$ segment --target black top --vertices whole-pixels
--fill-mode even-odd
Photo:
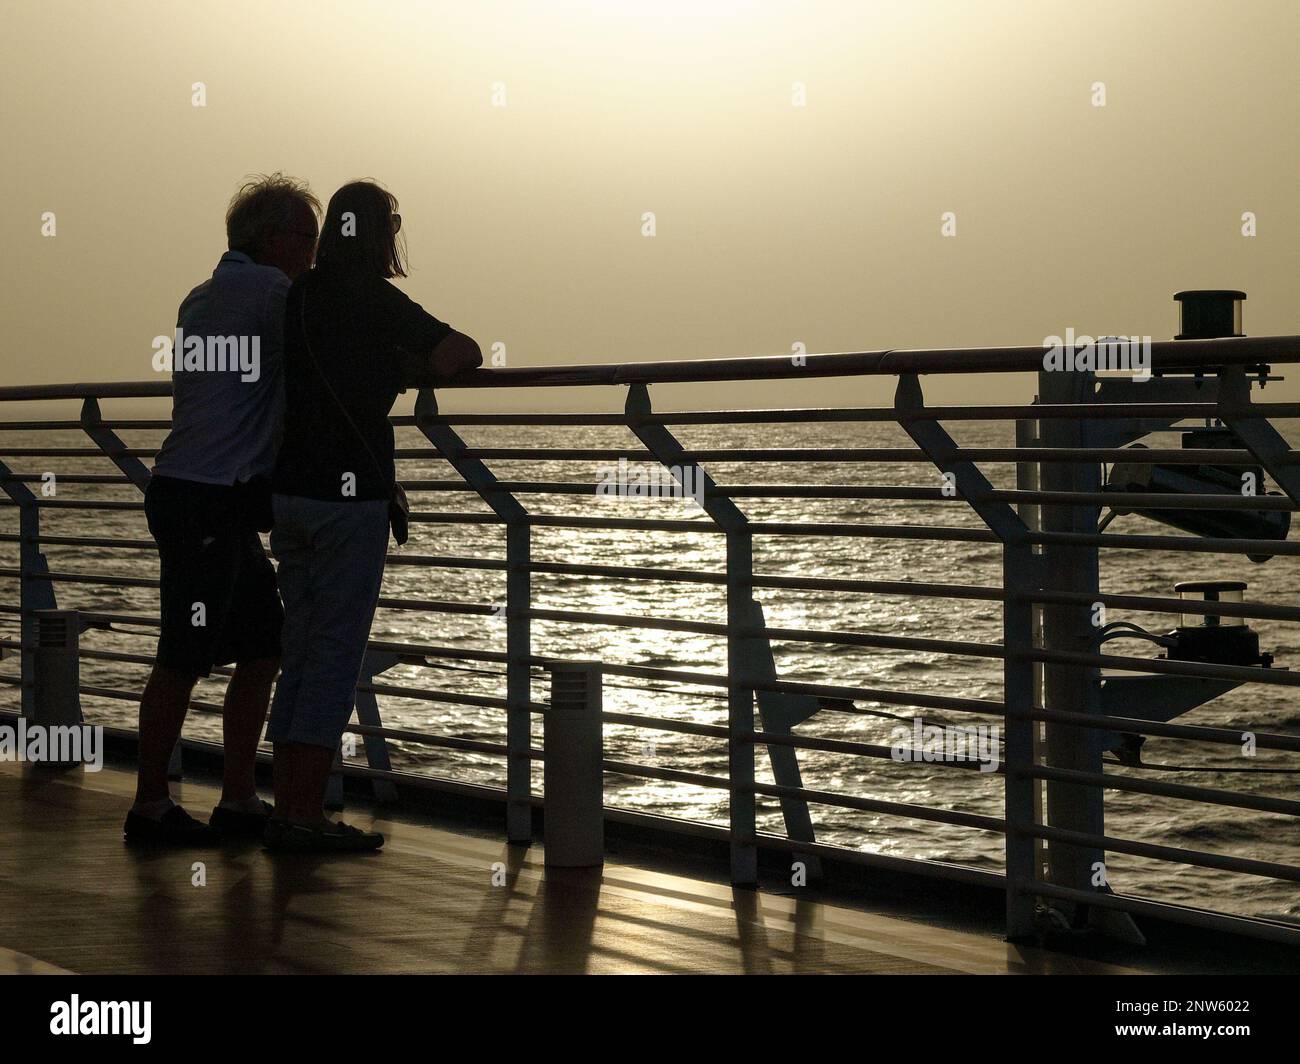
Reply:
[[[284,341],[285,412],[283,438],[272,478],[274,492],[329,501],[388,499],[393,473],[394,438],[388,416],[398,394],[409,387],[432,384],[432,349],[452,330],[387,281],[368,271],[318,266],[295,281],[287,296]],[[304,341],[304,299],[310,354]],[[334,391],[333,397],[323,381],[322,372]],[[349,426],[340,403],[356,428]]]

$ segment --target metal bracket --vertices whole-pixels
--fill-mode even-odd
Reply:
[[[400,656],[391,652],[366,650],[359,676],[359,683],[367,685],[378,675],[403,661]],[[379,735],[362,735],[368,767],[380,771],[392,771],[386,737]],[[382,727],[376,695],[372,692],[356,690],[354,702],[358,723],[370,727]],[[327,798],[332,803],[331,808],[342,808],[342,758],[336,761],[328,783]],[[375,778],[371,781],[375,800],[381,804],[397,802],[397,789],[391,780]]]
[[[940,471],[953,475],[959,497],[966,501],[986,525],[1003,543],[1022,544],[1027,541],[1028,529],[1024,522],[1008,503],[988,499],[994,487],[973,462],[952,458],[959,448],[947,431],[934,419],[916,419],[915,414],[925,409],[924,399],[917,374],[900,375],[895,398],[895,410],[908,416],[899,418],[900,425]]]
[[[714,482],[697,463],[686,463],[681,445],[664,426],[647,422],[652,407],[645,384],[630,385],[625,407],[626,425],[685,488],[684,473],[689,464],[702,485],[703,509],[726,535],[726,597],[727,621],[729,825],[730,835],[730,870],[733,885],[747,887],[758,885],[755,774],[756,747],[753,741],[755,691],[740,681],[740,667],[745,654],[744,631],[752,597],[753,552],[752,537],[746,518],[730,499],[717,495]]]
[[[667,427],[661,424],[642,420],[652,413],[647,386],[643,384],[630,385],[625,407],[628,427],[686,490],[693,486],[687,482],[686,468],[691,468],[695,484],[703,484],[702,508],[721,530],[728,533],[748,531],[748,519],[731,499],[716,493],[716,484],[702,466],[687,459],[685,450]]]
[[[151,472],[138,457],[125,455],[127,447],[117,434],[103,424],[98,399],[89,396],[83,402],[80,418],[82,428],[89,437],[134,485],[143,493],[151,478]]]
[[[703,485],[702,508],[728,539],[728,675],[776,681],[777,673],[761,605],[752,596],[752,541],[748,518],[730,498],[717,493],[715,482],[699,464],[690,460],[685,449],[666,426],[648,420],[652,410],[647,387],[639,383],[630,386],[625,408],[628,427],[685,490],[693,485]],[[729,728],[737,737],[731,741],[732,786],[752,785],[755,744],[740,738],[753,732],[755,702],[763,730],[782,736],[790,735],[792,728],[822,708],[814,696],[757,691],[740,682],[729,691]],[[815,835],[807,800],[797,797],[779,798],[787,836],[794,841],[815,842]],[[796,748],[772,743],[766,747],[777,786],[802,788]],[[753,793],[740,791],[732,796],[738,811],[732,818],[733,839],[742,832],[754,834],[755,803]],[[756,854],[751,846],[742,846],[740,856],[733,859],[733,881],[745,882],[756,876]],[[815,855],[795,853],[794,858],[803,862],[810,881],[822,878],[821,862]]]
[[[1137,674],[1131,675],[1102,677],[1099,698],[1100,710],[1104,715],[1126,717],[1153,722],[1166,722],[1240,686],[1240,681],[1162,674]],[[1133,743],[1118,732],[1096,730],[1096,741],[1101,751],[1114,751]]]
[[[1250,391],[1250,381],[1242,366],[1224,366],[1219,373],[1219,417],[1243,442],[1245,446],[1292,501],[1300,505],[1300,467],[1286,464],[1281,460],[1290,452],[1289,445],[1264,414],[1254,411]]]
[[[924,396],[916,373],[900,375],[894,402],[901,426],[938,469],[952,475],[960,497],[965,500],[1003,545],[1003,644],[1007,655],[1004,662],[1005,746],[1004,805],[1006,813],[1007,937],[1016,941],[1033,935],[1035,900],[1028,887],[1036,878],[1035,840],[1026,829],[1037,823],[1037,783],[1020,769],[1035,763],[1035,723],[1029,715],[1037,700],[1034,664],[1018,651],[1032,649],[1034,637],[1034,609],[1026,594],[1041,587],[1045,572],[1043,559],[1031,549],[1028,526],[1009,504],[988,498],[993,486],[974,463],[953,457],[960,448],[936,419],[915,416],[925,409]]]
[[[794,727],[812,717],[822,708],[820,699],[809,694],[755,690],[759,721],[765,733],[786,737],[792,736]],[[746,674],[760,681],[776,681],[778,677],[770,641],[765,635],[756,634],[744,640],[742,664]],[[815,843],[815,832],[807,800],[792,796],[779,798],[787,834],[791,840]],[[779,744],[766,744],[775,783],[779,786],[801,789],[803,785],[796,748]],[[809,881],[822,880],[823,874],[820,860],[816,855],[796,853],[793,858],[804,863]],[[751,599],[749,625],[755,633],[764,633],[767,627],[761,603]]]
[[[1146,381],[1137,381],[1125,378],[1105,378],[1097,381],[1096,402],[1111,404],[1163,402],[1168,403],[1215,403],[1219,401],[1220,390],[1218,381],[1212,378],[1154,377]],[[1167,431],[1183,417],[1165,418],[1116,418],[1093,424],[1093,440],[1098,446],[1111,447],[1124,446],[1154,432]]]

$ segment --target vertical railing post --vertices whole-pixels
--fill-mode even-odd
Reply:
[[[506,826],[508,843],[526,845],[532,840],[531,747],[531,528],[529,514],[514,496],[500,488],[498,481],[481,460],[466,456],[466,444],[454,430],[440,421],[433,389],[420,390],[415,409],[416,425],[447,461],[506,525],[506,599],[507,803]]]
[[[1035,663],[1025,655],[1034,645],[1034,606],[1029,596],[1036,558],[1027,542],[1003,542],[1003,612],[1005,733],[1004,738],[1004,813],[1006,824],[1005,856],[1007,937],[1012,940],[1025,939],[1033,935],[1035,899],[1031,888],[1037,877],[1035,836],[1029,832],[1037,822],[1039,781],[1030,773],[1036,763],[1035,734],[1037,724],[1032,715],[1035,704]]]
[[[1040,487],[1039,462],[1022,460],[1016,463],[1016,486],[1018,490],[1038,491]],[[1039,422],[1034,419],[1020,419],[1015,422],[1015,439],[1017,449],[1039,447]],[[1041,526],[1040,506],[1036,503],[1022,503],[1017,506],[1017,512],[1029,530],[1038,531]],[[1041,780],[1033,779],[1033,812],[1032,823],[1036,825],[1044,823],[1044,787]],[[1030,706],[1042,706],[1043,664],[1036,660],[1032,664],[1032,690]],[[1042,763],[1044,753],[1041,723],[1035,720],[1031,724],[1032,754],[1031,763],[1036,766]],[[1035,836],[1033,841],[1035,878],[1046,878],[1046,854],[1043,840]],[[1039,603],[1031,603],[1031,637],[1028,645],[1038,647],[1041,641],[1042,611]]]
[[[367,649],[363,660],[358,687],[371,685],[379,675],[400,663],[402,659],[396,654]],[[366,734],[362,736],[368,768],[382,772],[391,772],[391,762],[386,738],[382,735]],[[356,690],[354,703],[358,724],[376,728],[383,726],[377,698],[373,691]],[[392,781],[375,777],[372,781],[372,792],[376,801],[382,804],[396,802],[398,797],[396,786]]]
[[[752,534],[746,517],[730,498],[717,494],[715,482],[701,466],[687,458],[679,441],[662,425],[649,420],[652,410],[647,387],[643,384],[631,385],[625,407],[628,427],[664,467],[680,482],[689,476],[705,511],[726,537],[726,578],[728,713],[729,818],[731,880],[735,886],[757,885],[756,761],[754,691],[745,669],[748,658],[746,641],[757,634],[752,632],[753,558]]]
[[[1104,794],[1099,787],[1050,780],[1047,785],[1047,820],[1052,827],[1099,836],[1104,835]],[[1094,667],[1051,662],[1044,667],[1044,704],[1049,711],[1097,714],[1100,710],[1099,670]],[[1099,587],[1099,552],[1097,546],[1049,543],[1042,552],[1045,586],[1054,591],[1072,591],[1095,597]],[[1046,753],[1048,766],[1095,774],[1102,773],[1101,731],[1049,721],[1046,728]],[[1092,609],[1086,604],[1046,604],[1043,609],[1043,639],[1046,649],[1088,653],[1096,649]],[[1096,847],[1053,842],[1047,847],[1051,882],[1078,890],[1095,890],[1097,865],[1104,867],[1104,854]],[[1090,372],[1042,370],[1039,374],[1039,398],[1044,404],[1075,404],[1095,401],[1095,376]],[[1102,474],[1098,462],[1051,461],[1042,464],[1041,482],[1044,492],[1100,492]],[[1096,506],[1050,504],[1040,507],[1042,531],[1096,534],[1100,513]],[[1044,418],[1041,433],[1043,445],[1050,448],[1081,448],[1095,445],[1087,418]]]
[[[731,877],[735,885],[756,885],[758,880],[755,777],[756,767],[756,748],[752,738],[754,731],[754,692],[740,673],[745,657],[745,643],[751,612],[753,561],[752,536],[746,528],[726,532],[726,547],[729,809]]]
[[[19,554],[20,580],[19,584],[21,709],[24,717],[31,718],[36,716],[35,687],[35,651],[38,641],[36,611],[57,609],[57,605],[52,583],[43,576],[48,573],[47,561],[40,549],[40,512],[38,499],[27,486],[15,478],[9,467],[0,461],[0,487],[19,508]]]
[[[913,373],[899,377],[895,403],[901,426],[938,469],[951,476],[957,491],[1001,542],[1003,551],[1004,737],[1005,906],[1007,938],[1017,941],[1031,936],[1034,928],[1034,836],[1029,832],[1035,823],[1034,778],[1030,773],[1034,763],[1034,667],[1026,652],[1034,646],[1034,613],[1031,593],[1041,581],[1040,561],[1028,541],[1028,529],[1023,519],[1005,502],[988,498],[993,486],[972,462],[953,458],[958,445],[937,421],[924,415],[924,400],[919,380]]]
[[[530,624],[531,596],[531,568],[530,527],[525,516],[508,522],[506,531],[507,575],[506,623],[507,627],[507,737],[508,755],[507,778],[507,838],[512,843],[528,843],[532,835],[531,776],[531,647]]]

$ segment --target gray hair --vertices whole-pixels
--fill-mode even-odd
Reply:
[[[261,250],[270,234],[291,225],[297,212],[310,212],[314,218],[319,216],[321,208],[318,200],[305,182],[277,172],[269,175],[261,174],[249,177],[232,198],[226,214],[228,249],[254,255]]]

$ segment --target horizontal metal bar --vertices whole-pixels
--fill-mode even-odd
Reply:
[[[377,640],[370,640],[367,644],[368,648],[375,651],[414,656],[446,658],[454,660],[466,660],[504,664],[509,659],[504,651],[492,651],[473,648],[452,647],[428,644],[412,644],[400,642]]]
[[[1110,668],[1129,672],[1156,673],[1204,678],[1235,680],[1240,682],[1300,687],[1300,673],[1257,666],[1241,666],[1162,658],[1137,658],[1129,656],[1071,651],[1040,649],[1025,649],[1017,652],[1022,658],[1037,661]]]
[[[123,549],[157,551],[157,544],[152,540],[141,540],[119,539],[111,537],[93,537],[54,535],[24,536],[20,534],[0,533],[0,541],[21,543],[26,542],[47,545],[84,546]]]
[[[358,724],[348,724],[344,730],[359,735],[377,737],[460,751],[486,753],[504,757],[508,752],[505,744],[481,740],[474,740],[448,736],[438,736],[406,729]]]
[[[907,525],[882,525],[850,523],[788,522],[751,522],[748,526],[749,531],[756,535],[897,539],[953,542],[998,543],[996,536],[986,529],[945,526]]]
[[[1300,686],[1300,674],[1254,666],[1239,666],[1158,658],[1140,658],[1119,655],[1027,648],[1015,652],[1022,658],[1038,661],[1085,665],[1129,671],[1162,673],[1206,678],[1227,679],[1284,686]],[[769,639],[832,645],[911,650],[1003,659],[1008,653],[1000,644],[889,636],[877,633],[847,632],[769,627],[762,632],[746,633],[753,635],[766,635]],[[713,634],[717,625],[690,629]]]
[[[1257,619],[1300,621],[1300,607],[1282,606],[1253,602],[1234,603],[1222,601],[1190,600],[1108,593],[1090,593],[1062,591],[1035,590],[1022,593],[1010,592],[1006,597],[1047,604],[1091,605],[1099,601],[1106,605],[1142,612],[1229,616]]]
[[[1112,773],[1097,773],[1040,765],[1013,769],[1014,774],[1040,779],[1074,783],[1131,793],[1147,794],[1223,806],[1242,808],[1288,816],[1300,816],[1300,802],[1266,796],[1172,783],[1133,776],[1118,776]]]
[[[91,574],[67,573],[54,571],[21,573],[20,570],[0,567],[0,577],[18,578],[24,575],[33,580],[47,580],[53,582],[77,583],[104,586],[158,588],[161,582],[157,579],[119,576],[106,574]]]
[[[654,362],[476,370],[441,385],[440,389],[646,384],[676,382],[780,380],[869,375],[1032,372],[1042,370],[1045,350],[1041,344],[1028,346],[911,350],[889,350],[808,354],[796,362],[788,355],[713,359],[667,360]],[[1256,336],[1201,340],[1155,341],[1150,344],[1152,369],[1158,373],[1233,365],[1286,364],[1300,362],[1300,336]],[[163,397],[171,394],[171,380],[141,382],[11,386],[0,388],[0,401],[58,399]]]
[[[81,694],[108,699],[136,702],[141,701],[142,693],[95,685],[79,685],[78,690]],[[205,714],[219,716],[223,714],[223,709],[221,705],[192,699],[189,703],[189,708]],[[134,731],[130,731],[130,735],[139,735]]]
[[[984,447],[956,448],[945,456],[958,460],[991,463],[1035,462],[1092,463],[1107,463],[1121,461],[1140,461],[1144,464],[1152,463],[1186,465],[1258,465],[1258,459],[1244,449],[1180,448],[1144,448],[1106,447],[1055,448],[1041,447]],[[1283,455],[1283,465],[1291,460]]]
[[[1284,799],[1173,783],[1130,776],[1118,776],[1111,773],[1092,773],[1046,766],[1028,766],[1014,770],[1018,775],[1101,787],[1122,792],[1154,795],[1229,807],[1241,808],[1290,816],[1300,816],[1300,802]],[[893,747],[839,740],[760,732],[741,735],[743,741],[807,750],[870,757],[901,765],[922,763],[931,768],[950,768],[972,771],[983,771],[979,760],[922,762],[900,762],[894,759]],[[992,775],[1006,774],[1007,765],[1000,762],[996,769],[983,774]]]
[[[1118,508],[1167,509],[1246,510],[1295,512],[1299,507],[1283,495],[1197,494],[1144,493],[1138,492],[1072,492],[999,490],[995,489],[983,497],[993,501],[1052,505],[1105,506]]]
[[[751,785],[738,785],[734,789],[779,798],[799,798],[817,804],[904,817],[1001,833],[1006,831],[1005,821],[997,818],[951,810],[837,794],[800,787],[781,786],[756,782]]]
[[[1090,605],[1096,602],[1141,612],[1227,616],[1300,622],[1300,608],[1250,602],[1234,603],[1101,593],[1095,595],[1061,591],[1030,591],[1010,596],[1033,602]],[[877,581],[852,578],[789,577],[773,574],[754,574],[751,583],[754,588],[788,589],[994,601],[1001,601],[1009,595],[998,587],[944,584],[915,581]],[[656,580],[719,585],[725,584],[725,573],[645,567],[552,562],[531,562],[525,567],[528,571],[636,580]],[[506,560],[457,556],[431,556],[397,553],[388,555],[388,565],[422,566],[489,570],[506,570]],[[117,540],[110,538],[61,536],[39,536],[26,539],[43,544],[157,550],[153,540]],[[94,582],[95,573],[50,573],[51,578]],[[24,542],[24,536],[0,532],[0,542]],[[16,570],[0,571],[0,575],[16,575]],[[33,573],[32,578],[43,579],[45,574]]]
[[[559,621],[627,628],[641,628],[654,630],[688,632],[726,637],[727,625],[723,623],[691,621],[679,619],[615,614],[563,609],[548,609],[532,607],[524,611],[525,615],[533,619]]]
[[[507,564],[504,558],[454,556],[414,555],[400,553],[394,553],[387,556],[387,565],[483,570],[506,571]]]
[[[82,619],[93,624],[124,624],[132,626],[158,628],[161,623],[159,617],[92,610],[81,610],[80,614]]]
[[[738,737],[739,741],[818,752],[839,753],[887,761],[901,768],[912,765],[922,765],[929,769],[953,769],[967,771],[981,771],[981,762],[974,760],[946,760],[929,762],[918,760],[903,761],[895,759],[893,747],[852,741],[759,731],[742,733]],[[983,773],[987,775],[998,775],[1004,771],[1004,765],[999,765],[996,769]]]
[[[33,504],[37,508],[45,510],[63,509],[101,511],[143,511],[144,505],[142,501],[74,500],[65,500],[37,497]],[[20,504],[11,499],[0,499],[0,507],[17,508]]]
[[[506,708],[506,699],[502,697],[464,694],[372,682],[357,685],[357,691],[438,703],[500,709]]]
[[[131,485],[131,481],[124,474],[80,474],[58,473],[56,479],[58,484],[102,484]],[[29,483],[43,483],[46,477],[46,473],[15,473],[8,475],[0,475],[0,483],[6,482]]]
[[[1294,946],[1300,945],[1300,927],[1259,919],[1157,902],[1131,895],[1094,892],[1037,881],[1016,885],[1019,893],[1058,899],[1211,930]]]
[[[900,411],[892,407],[781,408],[658,412],[637,419],[640,423],[667,425],[738,425],[877,422],[893,423],[920,420],[997,422],[1022,419],[1143,418],[1170,421],[1217,416],[1219,408],[1214,402],[1182,403],[1140,402],[1109,403],[929,406],[919,411]],[[460,426],[517,425],[590,427],[623,426],[629,422],[623,413],[549,412],[523,412],[519,413],[449,413],[430,419],[433,424]],[[1300,418],[1300,403],[1253,403],[1254,411],[1274,419]],[[394,426],[415,425],[414,417],[392,417]]]
[[[601,713],[601,719],[606,723],[622,725],[640,729],[661,731],[726,741],[729,734],[726,726],[710,725],[640,714],[632,714],[606,711]]]
[[[79,419],[41,420],[0,422],[0,431],[19,431],[82,430],[86,425]],[[136,419],[98,421],[102,427],[114,430],[168,430],[171,426],[171,421],[166,419],[140,420]]]
[[[13,386],[0,387],[0,401],[17,401],[96,398],[104,399],[127,398],[169,397],[172,393],[172,383],[169,378],[142,382],[116,382]]]
[[[1031,346],[809,354],[797,363],[788,355],[761,357],[665,361],[641,363],[479,370],[447,383],[444,387],[471,389],[483,387],[556,387],[580,385],[616,385],[682,382],[780,380],[849,376],[916,374],[1036,372],[1043,368],[1045,351],[1042,345]],[[1300,337],[1260,337],[1205,340],[1157,341],[1150,344],[1152,370],[1164,372],[1231,365],[1300,362]]]
[[[45,448],[12,447],[8,448],[0,448],[0,457],[71,457],[110,458],[109,454],[98,448],[71,447],[67,448]],[[158,453],[158,448],[127,448],[113,453],[116,457],[154,457]]]
[[[920,651],[1001,659],[1007,656],[1005,649],[999,644],[930,639],[923,637],[903,637],[864,632],[848,632],[785,628],[770,626],[764,631],[769,639],[832,645],[866,647],[880,649],[916,650]],[[745,634],[760,635],[764,633],[753,632]]]
[[[890,691],[867,688],[777,680],[753,680],[745,685],[755,690],[808,694],[831,698],[841,698],[1005,717],[1005,704],[999,701]],[[1243,729],[1230,729],[1197,725],[1183,725],[1155,722],[1113,715],[1075,713],[1034,707],[1029,714],[1033,719],[1134,734],[1153,735],[1226,745],[1241,746]],[[1249,729],[1258,748],[1300,751],[1300,736]]]
[[[606,759],[601,761],[603,771],[641,778],[647,778],[718,790],[727,790],[730,786],[727,778],[709,774],[672,769],[658,766],[649,766],[614,760]]]
[[[1208,537],[1078,533],[1033,531],[1026,534],[1026,542],[1037,545],[1066,545],[1179,552],[1211,553],[1245,555],[1292,556],[1300,555],[1300,543],[1275,540],[1245,539],[1227,539]]]
[[[1201,725],[1183,725],[1157,722],[1108,714],[1083,713],[1034,707],[1028,714],[1032,719],[1133,734],[1167,737],[1223,745],[1242,746],[1243,732],[1249,731],[1257,748],[1300,751],[1300,735],[1261,731],[1251,728],[1232,729]]]
[[[1005,704],[1001,701],[844,685],[822,684],[783,680],[767,680],[749,677],[744,679],[744,685],[754,690],[873,702],[883,704],[1000,716],[1005,716]],[[835,706],[826,706],[827,711],[835,711]]]
[[[433,600],[387,597],[380,597],[378,601],[379,608],[440,613],[449,614],[491,616],[496,615],[496,608],[490,604],[461,602],[442,600]]]
[[[1058,828],[1047,825],[1026,825],[1021,829],[1026,834],[1052,842],[1096,848],[1109,852],[1121,853],[1167,862],[1241,873],[1269,878],[1300,882],[1300,867],[1278,863],[1191,850]]]
[[[439,512],[411,511],[408,519],[412,523],[469,524],[500,525],[504,530],[504,525],[494,513],[488,512]]]

